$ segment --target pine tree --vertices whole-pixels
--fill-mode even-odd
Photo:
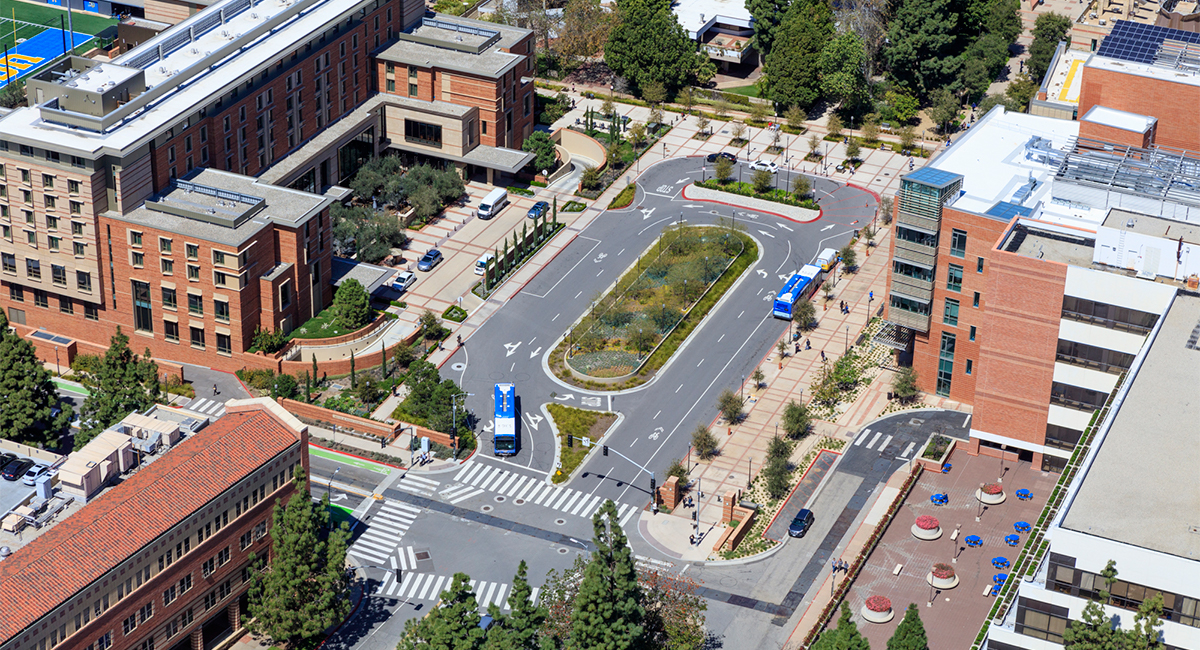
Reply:
[[[904,617],[887,643],[887,650],[928,650],[928,639],[922,622],[919,615],[919,610],[916,604],[910,603]]]
[[[298,471],[294,479],[296,491],[286,504],[276,500],[270,532],[272,538],[271,561],[265,572],[262,560],[257,561],[249,592],[249,606],[253,629],[280,643],[293,645],[313,639],[330,626],[344,619],[350,612],[349,584],[345,570],[347,543],[350,532],[345,525],[329,530],[328,495],[323,498],[319,508],[314,508],[303,473]]]
[[[132,412],[145,410],[156,402],[160,394],[157,365],[149,358],[148,350],[144,358],[139,359],[128,347],[129,339],[118,327],[95,375],[85,378],[84,383],[90,390],[90,394],[85,400],[81,410],[81,421],[85,424],[75,438],[75,449],[80,449],[99,433]]]
[[[52,416],[52,410],[59,402],[55,387],[48,372],[37,358],[34,346],[29,342],[8,329],[8,319],[0,311],[0,393],[4,398],[0,403],[0,438],[19,440],[30,443],[51,442],[67,431],[73,410],[69,404],[65,404],[57,417]]]
[[[595,550],[586,569],[576,597],[572,623],[571,647],[580,650],[628,650],[638,646],[643,635],[642,621],[644,616],[641,591],[625,534],[618,524],[617,509],[612,500],[607,500],[593,517]]]
[[[532,590],[527,581],[527,566],[523,559],[519,565],[508,600],[511,611],[507,616],[502,615],[499,608],[494,602],[488,606],[488,613],[495,621],[494,627],[488,631],[486,640],[483,646],[485,650],[537,650],[541,649],[540,631],[548,615],[547,608],[540,606],[535,606],[531,600]]]
[[[456,573],[449,588],[441,594],[440,604],[424,617],[407,621],[402,639],[396,650],[411,650],[433,648],[440,650],[479,650],[483,647],[484,631],[479,627],[480,619],[477,600],[471,589],[469,575]]]
[[[316,358],[315,353],[311,355],[312,365],[312,378],[315,385],[319,386],[320,382],[318,378],[318,366]]]
[[[812,646],[810,650],[869,650],[869,643],[858,630],[856,625],[852,620],[849,605],[843,600],[841,610],[841,614],[836,629],[826,629]]]
[[[350,368],[351,388],[354,389],[356,388],[355,355],[352,348],[350,356]]]

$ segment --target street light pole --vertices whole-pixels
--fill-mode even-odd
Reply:
[[[849,326],[847,325],[845,329],[846,333],[845,340],[846,338],[846,353],[848,353],[848,342]]]
[[[335,471],[328,481],[327,484],[327,497],[331,497],[331,485],[333,480],[336,476],[340,470],[340,466],[336,468],[335,467]]]

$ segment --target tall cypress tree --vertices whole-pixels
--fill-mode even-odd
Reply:
[[[826,629],[811,647],[812,650],[869,650],[869,643],[858,630],[856,625],[852,620],[849,605],[843,600],[841,610],[841,614],[836,629]]]
[[[144,358],[139,359],[129,348],[129,339],[118,327],[95,375],[84,379],[84,383],[90,389],[90,394],[85,400],[81,410],[81,420],[84,425],[75,438],[75,449],[80,449],[99,433],[132,412],[145,410],[156,402],[160,393],[157,365],[150,359],[148,350]]]
[[[579,650],[627,650],[638,646],[643,636],[643,619],[642,594],[625,534],[618,524],[617,509],[612,500],[607,500],[593,517],[595,551],[586,569],[576,597],[572,625],[571,646]]]
[[[887,643],[887,650],[928,650],[928,639],[920,617],[917,605],[910,603],[904,617]]]
[[[297,489],[286,505],[277,500],[272,517],[272,549],[270,566],[264,572],[262,560],[257,561],[249,593],[249,606],[254,629],[277,642],[293,645],[313,639],[330,626],[344,619],[350,612],[349,585],[344,571],[349,530],[345,525],[329,530],[328,493],[323,498],[319,508],[314,508],[303,473],[298,471],[294,479]]]
[[[33,344],[8,330],[8,320],[0,311],[0,394],[5,398],[0,401],[0,438],[20,440],[31,443],[52,441],[67,431],[73,410],[69,404],[65,404],[60,414],[56,417],[52,416],[52,409],[59,403],[57,393],[49,373],[37,358]]]
[[[483,647],[484,632],[479,626],[478,603],[470,587],[470,578],[466,574],[456,573],[449,588],[441,594],[440,604],[424,617],[407,621],[402,639],[396,650],[410,650],[434,648],[441,650],[478,650]]]
[[[489,604],[488,613],[497,623],[487,634],[483,650],[539,650],[543,647],[552,648],[554,644],[548,637],[541,641],[540,631],[548,615],[547,609],[532,602],[532,590],[527,581],[527,566],[523,559],[519,565],[508,600],[511,611],[507,616],[503,616],[495,603]]]

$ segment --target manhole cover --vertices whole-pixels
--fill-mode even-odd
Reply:
[[[418,561],[431,559],[430,553],[427,551],[422,551],[417,553],[416,551],[415,556]]]
[[[564,547],[561,547],[557,549],[557,550],[559,554],[567,554],[570,550]]]
[[[451,366],[452,370],[462,372],[466,367],[466,363],[456,363]]]
[[[506,497],[502,495],[497,495],[494,497],[494,501],[498,503],[502,503],[506,501]]]
[[[526,501],[527,500],[518,498],[514,500],[514,504],[517,505],[522,505],[526,503]]]
[[[494,507],[489,505],[485,505],[481,507],[481,512],[487,513],[493,511]]]
[[[566,521],[566,520],[561,518],[555,520],[555,524],[558,525],[565,525]]]

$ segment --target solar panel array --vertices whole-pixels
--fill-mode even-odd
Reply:
[[[924,167],[920,169],[903,176],[901,180],[909,180],[937,188],[941,188],[963,177],[959,174],[930,167]]]
[[[1126,20],[1116,21],[1110,34],[1104,38],[1098,50],[1097,55],[1125,61],[1146,64],[1153,64],[1164,41],[1169,39],[1187,44],[1200,44],[1200,34]]]
[[[1001,201],[993,206],[984,214],[1005,220],[1009,220],[1015,216],[1028,216],[1033,213],[1031,208],[1005,201]]]

